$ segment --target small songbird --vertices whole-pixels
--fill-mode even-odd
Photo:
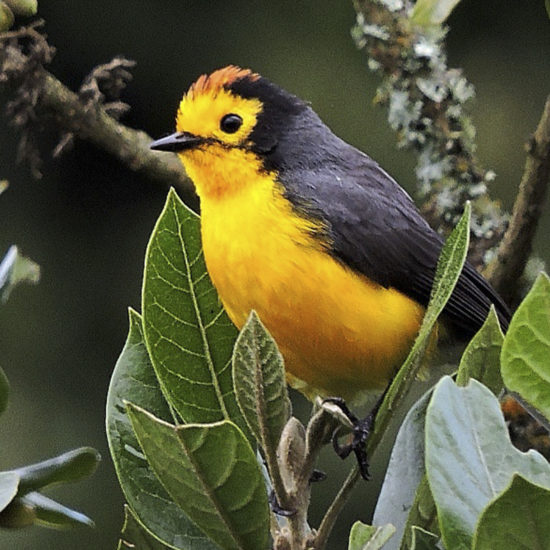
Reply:
[[[336,396],[352,401],[361,399],[366,393],[384,389],[408,353],[417,334],[430,294],[442,240],[423,218],[406,192],[372,158],[335,136],[307,103],[250,70],[229,66],[200,77],[183,97],[177,114],[176,133],[153,142],[152,149],[177,152],[195,187],[201,203],[201,232],[207,269],[229,316],[238,328],[244,324],[251,310],[255,310],[276,341],[285,360],[288,382],[310,398]],[[445,319],[460,334],[471,337],[484,322],[491,304],[495,305],[502,327],[506,329],[510,315],[507,306],[480,274],[467,262],[444,312]]]

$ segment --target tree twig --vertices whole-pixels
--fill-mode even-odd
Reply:
[[[149,149],[152,138],[145,132],[130,128],[116,121],[101,105],[87,106],[81,101],[78,95],[69,89],[44,68],[37,69],[41,86],[37,106],[44,114],[53,115],[60,128],[92,143],[98,147],[112,154],[132,170],[146,175],[152,179],[177,188],[184,194],[184,198],[196,203],[191,183],[175,154],[157,154]],[[15,46],[7,44],[3,49],[0,61],[4,78],[4,84],[16,90],[19,83],[18,76],[23,77],[29,58]]]
[[[527,157],[524,171],[517,196],[515,201],[509,226],[499,247],[496,257],[487,270],[486,275],[496,289],[506,301],[512,301],[515,297],[515,291],[517,287],[517,281],[523,272],[532,251],[532,243],[542,211],[547,189],[550,179],[550,95],[546,101],[542,116],[534,133],[527,145]]]

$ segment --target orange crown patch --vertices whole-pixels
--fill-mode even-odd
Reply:
[[[191,96],[217,90],[234,82],[242,78],[249,78],[252,80],[257,80],[261,76],[248,69],[243,69],[237,66],[230,65],[223,68],[219,69],[208,75],[203,74],[190,87],[188,93]]]

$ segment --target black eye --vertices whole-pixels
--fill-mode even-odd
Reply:
[[[238,115],[233,113],[225,115],[221,120],[220,125],[221,130],[227,133],[231,134],[236,132],[241,126],[243,122],[242,118]]]

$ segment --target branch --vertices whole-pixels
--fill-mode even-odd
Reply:
[[[196,203],[191,183],[178,159],[176,154],[158,154],[148,149],[152,139],[147,133],[130,128],[118,122],[99,103],[87,104],[79,96],[64,85],[41,65],[37,67],[29,55],[23,54],[16,38],[23,32],[15,33],[0,34],[0,42],[9,42],[3,45],[0,55],[0,82],[17,92],[32,66],[34,85],[38,84],[36,101],[32,107],[42,115],[52,115],[57,125],[65,132],[69,132],[110,153],[132,170],[144,174],[152,179],[177,188],[184,194],[185,198]]]
[[[382,83],[377,92],[376,102],[388,106],[388,123],[398,134],[398,146],[413,150],[417,156],[416,175],[419,183],[418,194],[423,203],[423,212],[432,225],[443,233],[449,233],[460,218],[466,200],[472,202],[472,241],[474,256],[469,258],[477,265],[484,264],[484,253],[499,242],[506,225],[507,217],[501,210],[499,204],[487,196],[487,184],[494,179],[494,173],[482,168],[475,153],[475,130],[466,105],[474,95],[474,89],[458,69],[448,69],[444,42],[447,27],[439,25],[422,26],[411,20],[410,2],[390,0],[353,0],[358,19],[353,34],[358,46],[367,51],[369,68],[381,75]]]
[[[512,213],[510,223],[499,248],[496,257],[487,270],[486,275],[497,290],[505,300],[510,301],[514,300],[517,281],[523,272],[532,251],[532,244],[542,210],[550,178],[550,95],[547,99],[539,124],[527,145],[528,154],[523,175]]]

